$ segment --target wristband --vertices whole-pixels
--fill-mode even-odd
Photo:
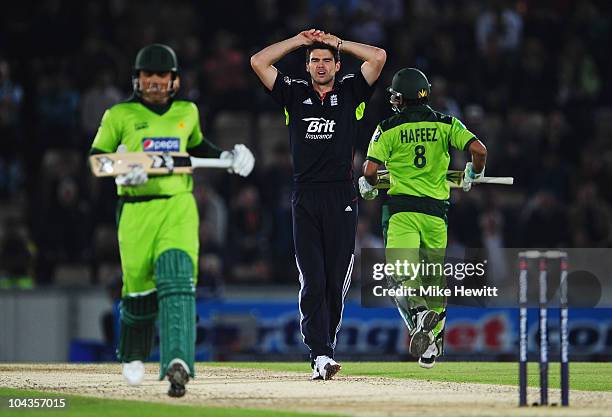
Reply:
[[[484,176],[485,169],[483,168],[481,172],[480,173],[476,173],[473,169],[474,168],[470,167],[469,177],[472,179],[478,179]]]

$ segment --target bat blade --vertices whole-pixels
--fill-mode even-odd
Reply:
[[[391,185],[390,182],[390,175],[388,171],[389,170],[379,170],[377,173],[378,181],[376,185],[376,188],[381,189],[389,189]]]
[[[463,181],[464,171],[448,170],[447,173],[446,178],[450,188],[458,188],[462,187],[463,183]]]
[[[195,168],[231,168],[233,160],[229,159],[203,158],[190,157],[188,153],[172,152],[128,152],[124,153],[116,153],[96,154],[89,157],[91,170],[95,177],[112,177],[124,174],[130,171],[135,166],[140,164],[149,175],[191,174]]]
[[[124,174],[128,172],[135,166],[141,165],[147,173],[151,175],[184,174],[192,172],[191,162],[188,153],[138,152],[127,152],[125,153],[116,153],[96,154],[89,157],[91,170],[94,176],[101,177],[112,177]]]
[[[447,182],[450,188],[461,188],[463,185],[463,181],[464,171],[454,170],[448,170],[446,176]],[[513,185],[514,181],[514,177],[482,177],[472,182],[475,184],[488,184],[509,185]],[[391,179],[388,170],[380,170],[378,173],[378,182],[375,188],[382,189],[389,189],[391,185]]]

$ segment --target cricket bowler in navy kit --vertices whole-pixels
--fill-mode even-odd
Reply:
[[[198,235],[199,216],[192,192],[193,182],[191,175],[179,174],[148,177],[142,165],[135,165],[130,172],[116,177],[119,204],[117,212],[118,235],[123,275],[122,298],[120,308],[121,327],[118,354],[125,378],[130,385],[140,385],[144,376],[144,362],[149,356],[153,343],[155,324],[159,311],[160,361],[160,380],[167,377],[170,383],[168,395],[181,398],[185,393],[185,385],[195,372],[194,365],[196,325],[195,320],[195,287],[197,279]],[[244,145],[236,145],[232,151],[223,151],[205,139],[201,130],[197,106],[191,102],[173,99],[179,87],[178,62],[174,51],[166,45],[154,44],[142,48],[136,56],[133,78],[134,93],[131,99],[115,105],[106,111],[92,146],[91,153],[111,153],[122,149],[129,152],[167,151],[186,152],[194,156],[227,159],[232,161],[230,172],[243,176],[249,175],[254,165],[254,156]]]
[[[268,92],[284,109],[294,167],[294,187],[292,198],[294,244],[301,285],[299,295],[300,325],[304,341],[309,349],[313,372],[312,379],[331,379],[342,367],[333,359],[337,333],[340,329],[345,296],[349,288],[353,265],[357,214],[357,195],[353,183],[353,164],[354,142],[357,135],[357,124],[363,117],[365,107],[373,92],[373,86],[381,72],[386,60],[386,53],[383,49],[350,41],[344,41],[336,36],[319,30],[312,29],[264,48],[251,58],[251,65]],[[296,78],[283,74],[274,67],[275,63],[291,52],[306,46],[306,68],[311,80]],[[352,55],[363,62],[359,72],[335,79],[340,67],[340,52]]]

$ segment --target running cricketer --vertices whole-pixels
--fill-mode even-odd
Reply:
[[[294,168],[292,202],[294,245],[300,282],[299,300],[300,326],[304,342],[309,348],[313,379],[331,379],[342,367],[333,359],[337,333],[340,329],[345,296],[349,289],[353,265],[357,214],[357,196],[353,183],[353,153],[358,123],[363,117],[365,108],[386,60],[386,52],[380,48],[340,39],[335,35],[312,29],[264,48],[250,59],[252,67],[270,95],[284,108]],[[310,76],[309,80],[284,75],[274,67],[275,63],[291,52],[306,46],[306,70]],[[340,52],[351,54],[363,62],[359,72],[335,79],[340,67]]]
[[[141,166],[135,166],[130,172],[116,178],[119,199],[117,213],[118,235],[123,275],[122,299],[120,307],[121,330],[117,356],[123,365],[123,375],[130,385],[140,384],[144,376],[144,361],[149,357],[153,342],[155,323],[159,311],[160,361],[160,380],[167,377],[170,383],[168,395],[179,398],[185,394],[185,385],[194,374],[195,331],[195,285],[197,280],[198,234],[199,217],[192,191],[193,184],[191,175],[172,175],[148,177]],[[187,152],[193,156],[230,159],[234,162],[229,171],[242,176],[248,176],[254,165],[254,157],[244,145],[236,145],[232,151],[222,151],[204,138],[200,128],[198,109],[194,103],[173,99],[179,88],[178,62],[174,51],[166,45],[154,44],[141,48],[136,57],[133,76],[133,94],[130,99],[114,106],[106,111],[92,145],[91,154],[121,151],[136,152],[160,151]]]
[[[364,176],[359,179],[360,194],[366,199],[376,198],[377,171],[383,164],[389,170],[391,183],[387,203],[383,205],[383,233],[386,249],[409,249],[406,254],[418,263],[419,249],[427,249],[427,262],[443,263],[447,241],[447,212],[449,205],[450,190],[445,177],[450,164],[450,146],[471,152],[472,161],[466,164],[463,190],[469,191],[474,180],[484,175],[487,151],[484,145],[456,118],[433,110],[428,104],[431,87],[425,75],[416,68],[404,68],[395,74],[389,89],[390,101],[396,114],[380,123],[372,136],[364,166]],[[425,368],[433,368],[436,358],[443,354],[443,335],[446,311],[446,301],[444,297],[412,297],[396,300],[399,311],[410,331],[410,353],[419,359],[419,364]],[[441,275],[426,278],[435,280],[424,283],[425,278],[403,281],[403,285],[410,286],[423,284],[445,286],[445,277]],[[387,251],[388,256],[397,256],[395,251]]]

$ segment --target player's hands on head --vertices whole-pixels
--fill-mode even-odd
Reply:
[[[368,200],[372,200],[376,198],[378,194],[378,189],[373,186],[368,182],[364,176],[361,176],[358,181],[359,190],[361,195],[363,199]]]
[[[326,33],[322,31],[318,31],[320,32],[316,37],[316,42],[319,42],[333,47],[337,47],[340,41],[340,38],[330,33]]]
[[[148,177],[147,173],[144,168],[140,163],[136,165],[132,166],[131,170],[125,174],[120,175],[115,178],[116,184],[120,186],[138,186],[143,184],[148,181]]]
[[[251,173],[254,167],[255,159],[251,151],[243,144],[237,144],[232,151],[223,151],[220,157],[222,159],[230,159],[232,162],[232,166],[228,170],[229,173],[233,173],[245,177]]]
[[[302,45],[304,46],[308,46],[313,44],[313,43],[318,41],[317,39],[325,32],[315,29],[311,29],[309,30],[303,31],[296,35],[299,40],[300,40]]]

